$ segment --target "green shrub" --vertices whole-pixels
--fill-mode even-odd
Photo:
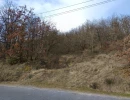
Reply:
[[[19,61],[20,60],[16,57],[9,57],[11,58],[7,58],[7,62],[11,65],[17,64]]]

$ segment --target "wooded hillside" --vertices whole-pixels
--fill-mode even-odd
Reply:
[[[7,2],[6,5],[1,8],[0,13],[0,57],[1,59],[5,59],[7,61],[11,64],[21,63],[29,61],[39,61],[44,65],[52,68],[59,64],[59,56],[63,55],[64,54],[76,53],[81,53],[85,50],[88,50],[90,54],[108,52],[112,50],[122,51],[126,49],[125,44],[126,43],[128,39],[123,39],[126,37],[130,34],[130,16],[123,16],[113,15],[113,16],[106,19],[95,20],[91,21],[87,21],[82,25],[77,28],[71,30],[71,31],[64,33],[59,32],[51,22],[48,22],[41,19],[36,15],[34,13],[32,8],[28,10],[26,6],[17,7],[10,2]]]

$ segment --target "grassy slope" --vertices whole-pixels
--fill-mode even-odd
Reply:
[[[62,57],[62,59],[65,58],[69,63],[67,67],[66,68],[58,69],[50,69],[52,70],[42,69],[37,70],[31,69],[33,67],[25,64],[10,66],[5,64],[1,64],[0,67],[3,70],[0,72],[0,76],[1,82],[5,81],[7,83],[11,83],[8,81],[13,81],[17,84],[22,85],[31,85],[39,87],[58,88],[75,90],[85,92],[101,93],[119,95],[126,96],[130,96],[129,92],[130,90],[130,86],[129,71],[130,73],[129,66],[124,58],[122,58],[116,57],[114,53],[108,54],[99,54],[94,56],[90,56],[85,52],[81,55],[67,55]]]

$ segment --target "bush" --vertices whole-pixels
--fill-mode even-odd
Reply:
[[[7,58],[7,62],[11,65],[17,64],[19,61],[20,60],[16,57],[9,57],[11,58]]]
[[[6,59],[7,63],[10,63],[8,64],[12,65],[25,62],[28,60],[24,58],[23,57],[21,61],[19,57],[10,57]]]
[[[44,61],[44,64],[43,64],[45,68],[50,69],[55,69],[60,67],[59,64],[59,56],[57,55],[52,55],[48,56],[46,59],[42,60]]]
[[[32,74],[29,74],[28,78],[30,79],[34,76]]]
[[[110,85],[114,84],[114,79],[108,78],[109,79],[105,79],[105,83],[108,85]]]
[[[98,89],[99,87],[98,83],[95,82],[91,84],[90,87],[90,88],[94,89]]]
[[[30,72],[32,69],[32,67],[28,65],[24,66],[22,70],[25,72]]]

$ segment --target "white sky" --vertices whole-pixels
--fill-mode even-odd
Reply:
[[[86,9],[71,13],[58,16],[46,18],[46,20],[48,20],[52,22],[56,25],[57,29],[64,32],[67,31],[71,30],[73,28],[77,27],[81,25],[87,20],[91,20],[105,18],[112,16],[114,14],[125,14],[130,15],[130,10],[129,12],[130,6],[130,0],[116,0],[110,3],[106,4],[105,4],[90,8],[86,8]],[[77,8],[78,8],[89,5],[100,2],[105,1],[107,0],[92,0],[89,2],[76,6],[71,7],[66,9],[62,9],[57,11],[44,14],[40,14],[38,14],[46,11],[52,10],[63,7],[87,1],[89,1],[91,0],[11,0],[14,2],[19,5],[27,5],[29,9],[30,8],[34,8],[35,10],[33,11],[41,17],[41,18],[45,18],[43,17],[58,13],[70,10]],[[1,2],[6,0],[0,0],[0,5],[4,2]]]

